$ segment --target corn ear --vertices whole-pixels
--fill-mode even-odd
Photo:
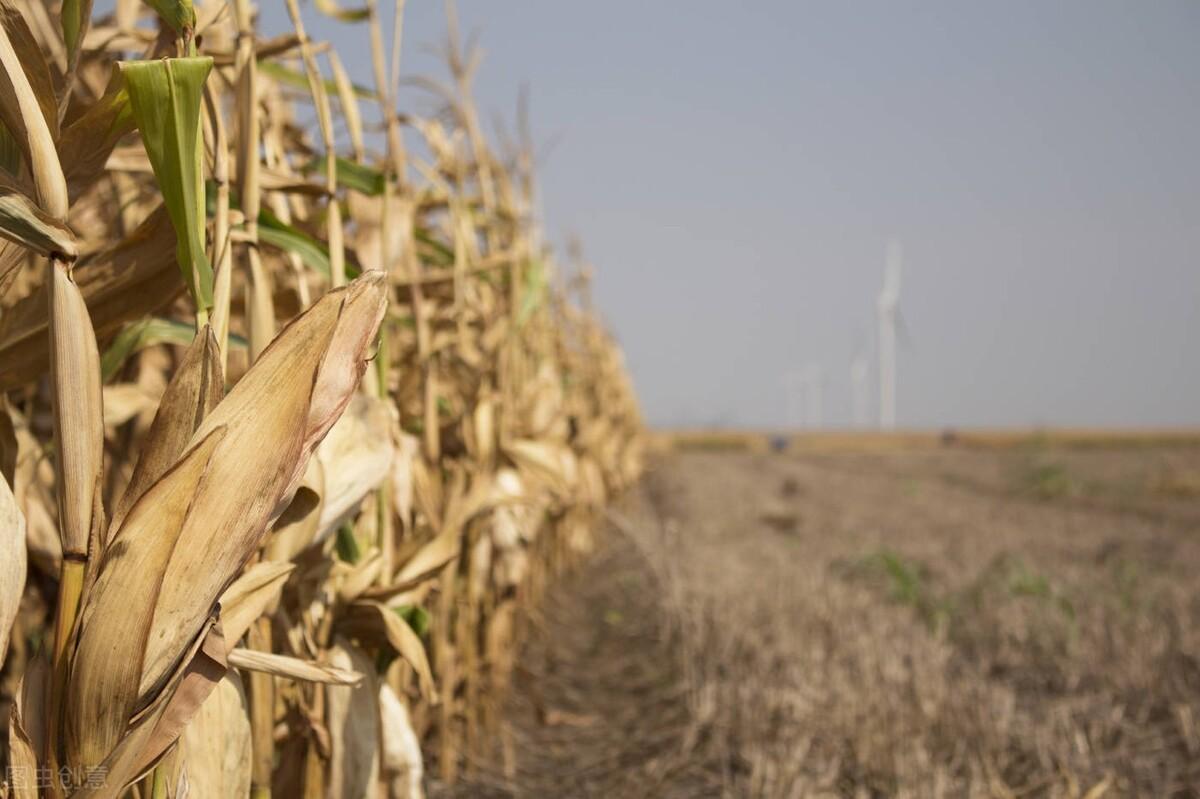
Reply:
[[[216,340],[210,327],[205,326],[194,338],[163,396],[129,484],[113,513],[112,529],[119,526],[134,503],[179,459],[200,423],[217,405],[224,395],[224,379]]]
[[[136,709],[154,695],[140,689],[144,654],[155,631],[155,610],[167,565],[176,550],[181,533],[192,510],[192,500],[203,482],[216,449],[227,433],[222,426],[206,436],[142,496],[113,537],[80,616],[80,632],[71,665],[65,735],[68,764],[85,765],[103,762],[119,744]],[[195,638],[197,628],[186,630],[188,645]]]
[[[173,669],[196,628],[260,542],[270,521],[285,509],[304,472],[310,455],[350,400],[365,368],[367,350],[381,321],[385,305],[384,283],[379,273],[369,273],[343,289],[330,292],[285,328],[249,371],[198,428],[192,440],[198,442],[220,427],[229,428],[213,459],[210,476],[192,502],[192,511],[181,533],[176,554],[167,566],[155,616],[156,634],[148,640],[141,693],[151,692]]]
[[[64,552],[71,557],[84,558],[89,550],[89,540],[103,531],[103,512],[99,505],[98,489],[102,474],[103,438],[99,355],[88,312],[82,296],[63,263],[54,260],[51,266],[49,294],[50,368],[54,415],[61,534]]]

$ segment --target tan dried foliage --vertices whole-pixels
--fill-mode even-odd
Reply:
[[[590,309],[585,269],[565,277],[542,242],[534,209],[531,140],[499,152],[484,139],[469,92],[476,58],[451,46],[452,89],[434,96],[447,107],[430,119],[397,112],[398,51],[388,49],[374,0],[361,12],[322,2],[317,9],[361,30],[372,51],[374,87],[357,86],[332,50],[306,36],[303,4],[288,3],[296,33],[265,40],[256,29],[251,2],[118,1],[114,14],[90,19],[90,3],[0,0],[0,467],[0,655],[12,629],[5,673],[13,674],[7,763],[70,776],[44,796],[422,796],[423,773],[452,780],[514,666],[513,609],[537,599],[546,574],[572,557],[573,542],[610,496],[640,471],[641,419],[619,352]],[[342,113],[349,150],[339,153],[334,114]],[[409,154],[419,138],[435,163]],[[374,125],[387,152],[372,156]],[[13,783],[8,796],[39,796]]]

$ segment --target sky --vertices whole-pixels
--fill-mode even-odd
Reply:
[[[816,362],[824,369],[824,421],[831,427],[852,423],[849,363],[858,348],[871,355],[874,382],[875,310],[889,240],[901,242],[904,255],[900,308],[907,330],[898,355],[898,426],[1165,426],[1200,424],[1200,374],[1194,354],[1200,331],[1200,7],[1196,2],[883,2],[826,3],[792,2],[459,0],[461,28],[479,34],[485,57],[475,88],[484,115],[512,117],[520,85],[530,85],[535,133],[550,146],[539,171],[546,230],[556,243],[577,234],[596,269],[596,301],[625,350],[646,416],[655,425],[771,428],[787,422],[786,374]],[[403,74],[445,74],[431,50],[445,34],[442,4],[408,0]],[[305,5],[311,35],[332,40],[354,74],[369,83],[365,29],[326,20]],[[268,31],[286,27],[283,0],[259,0]],[[433,101],[413,89],[401,98],[402,110],[430,111]]]

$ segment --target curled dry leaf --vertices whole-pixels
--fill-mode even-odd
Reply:
[[[222,628],[228,645],[232,648],[260,616],[276,603],[287,579],[295,569],[294,564],[267,561],[255,564],[246,569],[222,595],[220,600]]]
[[[59,154],[69,154],[64,163],[65,176],[72,201],[93,185],[104,169],[106,161],[120,140],[135,128],[128,94],[118,73],[112,76],[105,94],[63,130],[59,142]]]
[[[371,600],[359,600],[350,605],[348,621],[353,629],[362,631],[371,640],[386,640],[390,645],[413,669],[417,675],[421,692],[427,699],[435,700],[436,692],[433,677],[424,646],[419,638],[406,621],[391,608],[379,602]]]
[[[299,681],[337,685],[355,685],[362,681],[364,675],[360,672],[330,664],[324,664],[292,657],[249,649],[236,648],[229,651],[228,661],[231,666],[245,670],[259,672]]]
[[[74,235],[65,224],[42,210],[15,181],[0,173],[0,236],[43,256],[55,255],[63,260],[74,261],[78,253]]]

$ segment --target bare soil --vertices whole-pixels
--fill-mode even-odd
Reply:
[[[1200,796],[1200,448],[1160,446],[1071,449],[1031,446],[1004,451],[945,448],[885,453],[775,454],[693,451],[670,454],[655,462],[639,488],[611,512],[612,528],[598,554],[561,579],[532,618],[494,755],[481,760],[453,793],[465,796],[929,796],[1063,797]]]

